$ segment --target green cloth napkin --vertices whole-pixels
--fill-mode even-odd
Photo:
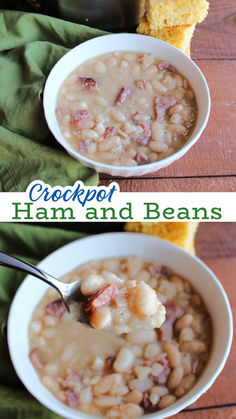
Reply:
[[[56,419],[60,417],[39,404],[25,389],[23,385],[18,378],[15,372],[11,362],[8,350],[6,329],[8,313],[11,302],[18,287],[26,274],[0,266],[0,418],[5,419]],[[43,227],[35,225],[28,225],[13,223],[0,223],[0,250],[18,257],[35,264],[52,252],[65,244],[85,236],[85,234],[74,231],[67,231],[59,228]]]
[[[32,180],[40,179],[53,186],[58,185],[65,186],[73,183],[77,180],[81,180],[88,185],[96,185],[98,181],[98,174],[91,169],[85,167],[76,160],[66,154],[49,132],[43,113],[42,96],[45,81],[52,67],[67,51],[82,42],[105,33],[99,30],[61,20],[43,15],[1,10],[0,15],[0,191],[24,191]]]

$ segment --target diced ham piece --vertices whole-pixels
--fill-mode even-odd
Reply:
[[[58,120],[61,120],[63,116],[63,112],[62,108],[58,107],[60,108],[56,108],[55,113]]]
[[[144,155],[139,152],[137,152],[135,157],[135,161],[139,164],[137,165],[142,165],[150,163],[150,161],[148,157]]]
[[[91,115],[89,111],[82,109],[84,110],[79,110],[75,111],[72,113],[70,122],[73,127],[77,127],[81,125],[84,121],[89,120],[91,119]]]
[[[104,369],[107,371],[111,371],[116,358],[111,356],[107,357],[105,360]]]
[[[122,87],[115,101],[115,106],[119,107],[120,106],[129,98],[133,95],[133,88],[131,87]]]
[[[74,381],[79,381],[79,377],[78,373],[73,370],[70,368],[68,368],[67,371],[66,375],[65,380]]]
[[[101,289],[96,293],[88,298],[88,299],[85,305],[85,311],[92,312],[98,308],[104,305],[108,304],[119,294],[119,290],[116,284],[108,284],[108,285]]]
[[[143,114],[143,112],[141,111],[136,111],[132,116],[132,120],[136,122],[140,122],[140,118],[142,118]]]
[[[158,410],[158,404],[154,405],[152,403],[150,400],[150,397],[148,392],[144,392],[143,394],[143,398],[141,402],[140,401],[140,406],[143,408],[145,413],[149,413],[154,412]]]
[[[135,80],[135,84],[138,89],[144,90],[146,88],[146,84],[144,80],[142,79],[138,79],[140,80]]]
[[[48,304],[45,308],[45,313],[50,315],[58,319],[62,317],[66,310],[65,306],[62,300],[60,299]]]
[[[108,127],[105,129],[104,138],[110,138],[108,137],[113,136],[115,132],[115,128],[112,126],[110,127]]]
[[[77,405],[78,401],[78,399],[75,393],[72,389],[67,389],[65,392],[66,399],[67,403],[70,407],[75,407]]]
[[[159,62],[158,67],[160,71],[166,71],[164,70],[171,72],[176,73],[176,70],[174,66],[167,62],[164,61],[160,63]]]
[[[154,263],[150,265],[149,264],[148,270],[151,275],[154,276],[158,273],[161,273],[162,266],[155,263]]]
[[[160,375],[159,373],[159,375],[156,379],[156,380],[158,383],[159,384],[166,384],[166,383],[168,380],[169,374],[170,376],[171,368],[169,367],[165,369],[164,369]]]
[[[161,266],[161,271],[160,269],[161,274],[169,277],[170,276],[174,273],[172,271],[169,267],[165,266]]]
[[[158,362],[164,367],[164,370],[156,378],[156,382],[160,384],[165,384],[167,382],[169,375],[171,371],[168,360],[166,357],[162,357]]]
[[[42,369],[44,366],[41,360],[39,355],[38,350],[39,349],[35,348],[30,352],[29,357],[31,362],[36,369]]]
[[[131,133],[130,136],[133,140],[144,146],[148,145],[149,142],[151,138],[151,130],[148,124],[144,123],[140,125],[142,128],[143,129],[141,133]]]
[[[158,362],[165,368],[163,369],[167,369],[169,367],[169,363],[167,358],[165,357],[167,356],[163,356]]]
[[[90,77],[80,77],[79,76],[78,81],[81,86],[83,90],[87,90],[94,91],[98,90],[98,84],[96,80],[94,78]]]
[[[158,121],[164,120],[166,112],[168,109],[176,104],[176,99],[173,95],[169,94],[166,94],[159,97],[155,97],[154,102],[155,119]]]
[[[75,384],[79,382],[80,380],[79,376],[76,372],[69,368],[68,367],[67,372],[64,378],[58,377],[57,381],[59,382],[62,388],[62,389],[66,390],[73,386],[73,384]]]
[[[82,152],[86,152],[87,151],[87,147],[85,141],[81,140],[79,143],[79,150]]]
[[[178,306],[172,302],[165,305],[166,311],[166,320],[159,330],[161,337],[162,341],[166,341],[172,339],[173,333],[173,326],[176,320],[178,320],[184,313],[182,309]]]

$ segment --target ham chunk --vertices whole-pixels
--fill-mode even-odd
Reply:
[[[165,356],[158,361],[164,368],[164,370],[158,376],[156,379],[157,383],[160,384],[165,384],[168,380],[169,374],[170,376],[171,369],[169,365],[168,359]]]
[[[144,392],[143,394],[143,398],[140,404],[140,405],[144,410],[145,413],[150,413],[154,412],[158,410],[158,404],[154,405],[152,403],[150,399],[149,393],[148,392]]]
[[[115,128],[113,126],[109,126],[111,127],[108,127],[105,129],[104,138],[108,138],[114,135],[115,131]]]
[[[159,97],[157,97],[154,99],[154,103],[155,119],[158,121],[160,121],[164,119],[167,110],[176,104],[176,100],[174,96],[170,94],[166,94]]]
[[[142,79],[138,79],[140,80],[135,80],[135,84],[138,89],[143,90],[146,88],[146,84],[144,80]]]
[[[78,399],[75,393],[72,389],[71,390],[70,388],[65,391],[65,395],[67,403],[70,407],[75,407],[77,405],[78,401]]]
[[[143,154],[139,152],[137,152],[135,157],[135,161],[139,164],[137,165],[142,165],[150,163],[150,161],[148,157]]]
[[[151,130],[148,124],[144,123],[140,125],[142,128],[142,132],[137,134],[137,133],[130,134],[130,137],[135,141],[144,146],[148,145],[149,142],[151,138]]]
[[[84,121],[89,120],[91,119],[91,115],[89,111],[82,109],[84,110],[79,110],[75,111],[72,113],[70,122],[73,127],[79,127]]]
[[[115,357],[111,356],[105,358],[105,362],[104,367],[105,371],[111,371],[113,369],[113,365],[116,359]]]
[[[118,286],[112,283],[106,286],[90,297],[89,297],[87,302],[85,306],[85,310],[89,312],[92,312],[102,306],[110,303],[119,293]]]
[[[31,362],[35,368],[39,370],[42,369],[43,369],[44,366],[40,358],[39,353],[37,348],[35,348],[30,352],[29,357]]]
[[[154,276],[158,273],[161,273],[161,267],[162,269],[161,265],[156,264],[158,263],[154,263],[150,265],[149,264],[148,270],[151,275]]]
[[[168,380],[171,370],[171,368],[169,367],[165,369],[164,370],[157,378],[158,385],[159,384],[166,384]]]
[[[80,85],[83,90],[95,91],[98,90],[98,85],[97,80],[91,77],[80,77],[79,76],[78,81]]]
[[[45,308],[45,313],[50,315],[58,319],[62,317],[66,310],[65,306],[62,300],[60,299],[48,304]]]
[[[165,306],[166,308],[166,320],[163,325],[159,329],[162,341],[166,341],[172,339],[173,333],[173,326],[176,320],[178,320],[184,313],[182,309],[180,307],[173,303],[169,303]]]
[[[162,71],[167,71],[171,72],[176,73],[176,70],[174,66],[167,62],[164,61],[158,64],[158,66],[159,70]]]
[[[79,143],[79,150],[82,152],[86,152],[87,151],[87,147],[85,141],[83,140],[82,139]]]
[[[131,87],[122,87],[115,101],[115,106],[119,107],[120,106],[129,98],[133,95],[133,88]]]

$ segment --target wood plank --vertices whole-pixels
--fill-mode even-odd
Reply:
[[[236,223],[230,222],[219,222],[221,223],[211,222],[212,223],[201,222],[197,231],[195,243],[196,247],[196,252],[198,256],[208,262],[205,263],[211,263],[210,259],[221,259],[232,258],[236,257]],[[234,286],[234,283],[231,285]]]
[[[214,408],[210,409],[191,411],[192,410],[184,411],[176,415],[170,417],[170,419],[235,419],[236,417],[236,406],[232,406],[230,407]]]
[[[200,178],[195,177],[193,178],[178,178],[164,179],[166,178],[158,179],[148,179],[143,177],[139,179],[128,179],[106,178],[100,179],[100,184],[107,186],[113,181],[117,181],[119,185],[122,192],[231,192],[236,191],[236,177],[222,177]]]
[[[210,0],[210,6],[208,15],[204,22],[198,24],[193,37],[191,48],[191,55],[193,59],[229,59],[236,58],[236,24],[235,26],[236,13],[235,0]]]
[[[195,176],[230,175],[236,174],[236,143],[235,139],[236,125],[236,102],[232,92],[236,90],[236,61],[213,61],[199,60],[197,63],[205,75],[208,82],[211,94],[212,104],[210,119],[204,132],[195,145],[179,160],[166,168],[145,177],[172,177]],[[101,179],[107,176],[101,174]]]

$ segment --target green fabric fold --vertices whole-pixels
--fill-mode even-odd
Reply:
[[[10,359],[7,343],[7,319],[10,306],[12,300],[18,287],[26,274],[0,266],[0,418],[7,419],[55,419],[60,417],[39,404],[27,391],[16,375]],[[62,246],[74,240],[84,237],[85,234],[75,231],[67,231],[63,229],[30,225],[11,223],[0,223],[0,250],[9,253],[32,263],[36,264],[50,253]]]
[[[104,35],[106,32],[43,15],[10,11],[0,11],[0,84],[1,88],[0,101],[0,191],[24,191],[31,180],[40,179],[53,186],[72,184],[77,180],[81,180],[88,185],[98,185],[98,175],[92,170],[83,166],[80,162],[67,155],[50,133],[43,113],[42,98],[45,81],[50,71],[54,65],[67,51],[80,43],[97,36]]]

